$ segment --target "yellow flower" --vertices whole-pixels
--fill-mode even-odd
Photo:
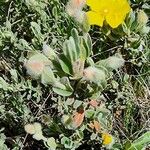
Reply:
[[[108,133],[103,133],[102,136],[103,143],[104,145],[108,145],[112,143],[113,141],[113,137]]]
[[[117,27],[121,24],[122,24],[127,14],[130,10],[130,6],[127,0],[87,0],[86,3],[89,7],[90,6],[91,9],[92,10],[87,12],[87,15],[89,22],[90,25],[94,25],[103,26],[103,23],[106,19],[106,21],[112,28],[116,28]]]

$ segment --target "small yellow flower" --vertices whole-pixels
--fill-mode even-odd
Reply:
[[[102,136],[103,143],[104,145],[108,145],[112,143],[113,142],[113,138],[112,135],[111,135],[108,133],[103,133]]]
[[[87,0],[86,3],[89,7],[90,6],[91,9],[92,10],[87,12],[87,15],[89,22],[90,25],[97,25],[102,27],[103,25],[103,23],[106,19],[106,21],[112,28],[116,28],[117,27],[121,24],[122,24],[127,14],[130,10],[130,6],[127,0]]]

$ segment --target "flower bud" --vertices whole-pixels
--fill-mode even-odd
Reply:
[[[81,10],[82,10],[83,6],[84,7],[86,0],[70,0],[67,4],[66,9],[67,13],[71,16],[75,13],[74,12]]]
[[[35,132],[36,132],[33,124],[28,124],[24,126],[25,131],[29,134],[35,134]]]
[[[43,61],[31,60],[30,62],[30,60],[26,62],[25,66],[27,70],[27,73],[32,76],[37,77],[39,77],[42,73],[44,69],[44,65]]]
[[[91,100],[89,103],[90,105],[96,108],[97,107],[99,103],[95,100]]]
[[[32,56],[25,62],[24,66],[26,67],[27,71],[27,73],[33,77],[33,78],[37,78],[40,77],[40,76],[43,72],[45,68],[46,65],[51,65],[51,63],[49,59],[44,55],[40,53],[39,53],[37,54],[36,54]]]
[[[109,57],[107,60],[106,59],[108,67],[115,70],[123,66],[124,64],[124,60],[125,59],[114,56]]]
[[[79,23],[82,23],[85,17],[85,14],[82,10],[82,9],[84,6],[86,1],[84,0],[70,0],[67,4],[66,8],[66,12],[72,17],[76,19]]]
[[[105,81],[105,72],[102,70],[98,69],[95,67],[89,67],[85,69],[83,73],[84,74],[83,77],[87,80],[91,81],[95,83],[101,82]]]
[[[146,25],[148,21],[148,17],[146,13],[142,10],[139,10],[137,17],[138,22],[140,26],[145,26]]]

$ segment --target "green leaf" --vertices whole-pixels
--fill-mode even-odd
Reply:
[[[88,47],[84,39],[82,38],[81,38],[80,51],[80,59],[85,60],[87,59],[88,51]]]
[[[20,39],[19,41],[19,45],[17,45],[18,48],[22,50],[28,49],[26,50],[32,50],[32,49],[29,45],[27,41],[23,39]]]
[[[40,40],[41,38],[41,41],[43,36],[41,32],[41,27],[35,22],[31,22],[31,28],[35,36]]]
[[[88,52],[91,53],[92,49],[92,40],[89,34],[87,34],[86,37],[87,43],[90,51]]]
[[[74,105],[73,103],[73,108],[77,109],[80,105],[81,106],[83,102],[79,100],[75,100]]]
[[[71,34],[75,41],[75,43],[79,43],[80,42],[78,32],[74,27],[71,32]]]
[[[54,87],[53,86],[53,91],[58,94],[62,96],[69,96],[73,93],[70,91],[65,90],[67,89],[62,89]]]
[[[76,132],[79,138],[82,139],[84,138],[84,134],[83,131],[77,130],[76,131]]]
[[[73,37],[70,37],[69,40],[67,40],[64,42],[63,49],[64,54],[68,59],[72,64],[75,60],[77,60],[79,56],[79,53],[76,48],[76,44]]]
[[[45,67],[43,72],[41,76],[41,82],[44,84],[54,84],[55,80],[56,80],[52,70],[48,65],[47,67]]]
[[[72,141],[68,138],[67,137],[63,137],[61,140],[61,144],[63,144],[65,148],[70,149],[73,147],[73,141]]]
[[[92,133],[90,137],[91,140],[95,140],[97,136],[97,134],[96,133]]]
[[[47,141],[47,145],[49,146],[50,150],[55,150],[57,146],[57,145],[54,138],[52,137],[50,138],[48,138]]]
[[[44,42],[43,45],[43,52],[45,56],[46,56],[51,60],[55,60],[57,56],[53,49],[48,45]]]
[[[83,37],[83,45],[85,49],[86,53],[86,58],[87,58],[91,55],[92,49],[92,44],[91,39],[88,33],[87,35]]]
[[[70,53],[72,59],[71,62],[73,62],[78,59],[79,55],[77,52],[76,47],[76,45],[73,37],[70,37],[68,43],[68,50]]]
[[[13,80],[17,82],[18,81],[18,77],[17,72],[15,69],[11,69],[10,71],[11,77]]]
[[[93,109],[89,109],[85,111],[85,117],[87,118],[91,118],[95,115],[95,111]]]
[[[3,150],[8,150],[8,148],[5,143],[6,139],[6,137],[2,132],[0,135],[0,149]]]
[[[72,121],[72,120],[71,116],[67,115],[63,115],[61,120],[64,125],[70,125]]]
[[[108,58],[97,62],[96,65],[96,67],[103,67],[109,70],[110,71],[115,70],[123,66],[124,64],[124,59],[122,57],[118,56],[112,56]]]
[[[60,82],[57,82],[54,84],[53,91],[58,94],[64,96],[70,96],[72,94],[73,90],[69,82],[68,78],[65,77],[61,79]]]
[[[63,71],[66,73],[70,75],[72,72],[72,68],[71,64],[67,58],[63,55],[61,55],[59,59],[59,62]]]
[[[150,144],[150,131],[148,131],[145,133],[136,140],[132,142],[133,143],[127,142],[125,145],[125,150],[141,150],[146,146],[149,144]]]
[[[66,86],[68,90],[69,88],[71,92],[72,90],[73,92],[73,88],[71,87],[69,79],[66,77],[64,77],[60,79],[60,82]]]
[[[9,84],[1,77],[0,78],[0,89],[7,90],[8,90],[8,88]]]
[[[33,55],[28,59],[31,61],[36,61],[34,60],[39,61],[50,62],[50,61],[46,56],[42,54],[37,52],[37,53]]]

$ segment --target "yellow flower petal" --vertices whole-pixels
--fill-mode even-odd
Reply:
[[[114,6],[110,8],[110,12],[109,12],[107,16],[106,14],[106,20],[109,25],[113,28],[115,28],[119,26],[121,24],[122,24],[127,14],[127,12],[128,14],[130,10],[130,6],[128,2],[126,1],[128,0],[113,0],[114,2]]]
[[[86,4],[92,8],[90,9],[97,11],[95,10],[99,11],[101,7],[102,1],[103,0],[86,0]]]
[[[87,15],[88,20],[90,25],[94,25],[103,26],[104,16],[99,13],[91,11],[90,11],[86,13]]]
[[[118,11],[120,11],[120,13],[124,14],[125,15],[130,12],[131,9],[129,4],[127,0],[117,0]],[[117,8],[117,7],[116,6],[116,8]],[[120,7],[120,10],[119,9]]]
[[[106,16],[106,20],[109,25],[113,28],[115,28],[119,26],[121,24],[122,24],[125,18],[126,17],[118,14],[110,14]]]

